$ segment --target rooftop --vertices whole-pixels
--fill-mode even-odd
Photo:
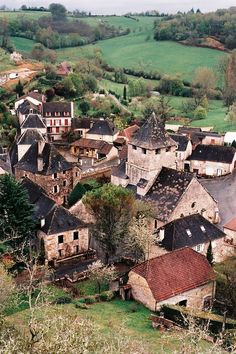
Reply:
[[[224,228],[228,229],[232,231],[236,231],[236,217],[234,217],[234,218],[227,222],[224,226]]]
[[[99,153],[107,155],[110,151],[112,149],[113,145],[101,140],[97,140],[91,139],[82,138],[72,143],[71,146],[77,147],[83,149],[96,149],[98,152]]]
[[[18,139],[17,144],[20,145],[31,145],[35,143],[36,142],[41,141],[45,141],[45,139],[41,132],[36,129],[26,129],[28,130],[24,131]]]
[[[232,163],[233,160],[236,152],[236,149],[232,147],[216,145],[197,145],[191,156],[188,158],[189,160],[206,161],[218,162],[227,163]]]
[[[52,144],[46,143],[42,143],[42,154],[39,153],[39,144],[41,144],[37,142],[33,144],[18,163],[14,167],[21,170],[27,171],[38,174],[47,175],[51,175],[57,172],[64,171],[72,169],[72,164],[67,161],[57,150]],[[38,156],[43,160],[43,167],[42,171],[38,169]]]
[[[34,129],[32,128],[38,129],[45,128],[46,130],[46,126],[42,119],[38,114],[34,114],[30,113],[26,118],[21,125],[21,129]]]
[[[206,258],[206,257],[191,249],[186,247],[149,260],[134,267],[130,270],[146,279],[150,289],[156,301],[160,302],[192,289],[199,287],[215,279],[215,275],[213,270]]]
[[[45,113],[50,113],[54,115],[57,112],[63,113],[64,115],[64,112],[69,112],[71,115],[71,102],[57,101],[59,102],[47,102],[43,103],[42,110],[43,108],[43,116],[45,116]]]
[[[61,206],[56,206],[56,207],[52,209],[45,219],[45,225],[41,228],[43,232],[47,234],[48,235],[59,234],[57,233],[65,232],[71,230],[75,230],[79,228],[85,227],[84,223],[78,218],[71,214],[68,210]]]
[[[177,144],[177,150],[175,151],[186,151],[189,141],[188,137],[184,135],[178,134],[170,134],[170,136]]]
[[[104,135],[113,136],[117,133],[117,130],[113,123],[110,120],[106,119],[100,119],[96,120],[91,128],[87,133],[88,134]]]
[[[194,214],[173,221],[165,225],[162,229],[164,229],[164,238],[161,242],[161,246],[162,246],[168,251],[172,251],[184,247],[193,247],[199,244],[203,244],[225,236],[224,232],[211,223],[199,214]]]
[[[143,125],[136,133],[130,143],[139,147],[152,150],[170,146],[176,146],[176,142],[171,138],[165,130],[165,126],[163,121],[153,112],[148,119],[147,119]]]
[[[173,169],[163,167],[160,173],[156,179],[153,185],[149,191],[144,197],[145,201],[150,202],[153,206],[155,212],[159,220],[168,221],[169,215],[173,212],[177,205],[180,199],[193,179],[193,175],[189,173],[177,171]]]

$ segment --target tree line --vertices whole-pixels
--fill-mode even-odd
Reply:
[[[200,12],[195,13],[191,11],[187,13],[179,13],[174,16],[172,16],[162,19],[156,19],[154,27],[154,38],[157,40],[166,40],[183,41],[187,40],[189,44],[201,44],[203,39],[209,36],[213,36],[222,43],[228,49],[232,49],[236,48],[236,7],[232,7],[227,10],[226,9],[218,10],[215,12],[204,14]]]

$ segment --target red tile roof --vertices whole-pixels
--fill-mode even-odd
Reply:
[[[236,217],[235,217],[232,219],[224,225],[224,228],[226,228],[233,231],[236,231]]]
[[[140,127],[139,126],[135,124],[135,125],[130,126],[126,128],[121,132],[120,131],[119,136],[125,137],[129,142],[137,130],[139,130]]]
[[[89,149],[93,149],[98,150],[99,153],[107,155],[110,151],[112,149],[113,145],[106,142],[102,140],[98,140],[83,138],[80,139],[72,143],[71,146],[77,147],[82,149],[86,148]]]
[[[205,284],[215,279],[215,275],[213,270],[206,258],[206,257],[191,249],[186,247],[163,255],[142,263],[136,266],[131,270],[146,279],[146,280],[155,299],[159,302],[200,286]]]

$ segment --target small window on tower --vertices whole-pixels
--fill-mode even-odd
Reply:
[[[137,148],[134,144],[133,146],[132,144],[133,150],[137,150]]]
[[[160,154],[161,152],[161,150],[160,149],[156,149],[155,152],[156,154]]]
[[[147,150],[144,148],[142,148],[142,153],[145,154],[147,153]]]

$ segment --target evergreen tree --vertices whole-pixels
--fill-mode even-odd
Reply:
[[[20,182],[16,181],[11,175],[6,174],[0,177],[0,245],[4,245],[3,249],[10,248],[14,251],[16,251],[21,247],[23,243],[27,243],[30,238],[34,236],[35,224],[33,217],[33,206],[29,202],[27,193],[22,186]]]
[[[209,263],[212,265],[213,263],[214,258],[213,257],[212,245],[211,241],[210,241],[207,251],[206,257]]]
[[[86,190],[84,186],[80,183],[77,183],[77,184],[70,194],[68,198],[68,205],[70,206],[74,205],[77,201],[81,199],[86,192]]]
[[[23,96],[24,92],[23,91],[24,87],[20,80],[19,80],[15,88],[15,92],[17,93],[18,97],[19,97]]]
[[[126,86],[124,86],[123,93],[123,99],[126,100],[127,98],[127,90]]]

